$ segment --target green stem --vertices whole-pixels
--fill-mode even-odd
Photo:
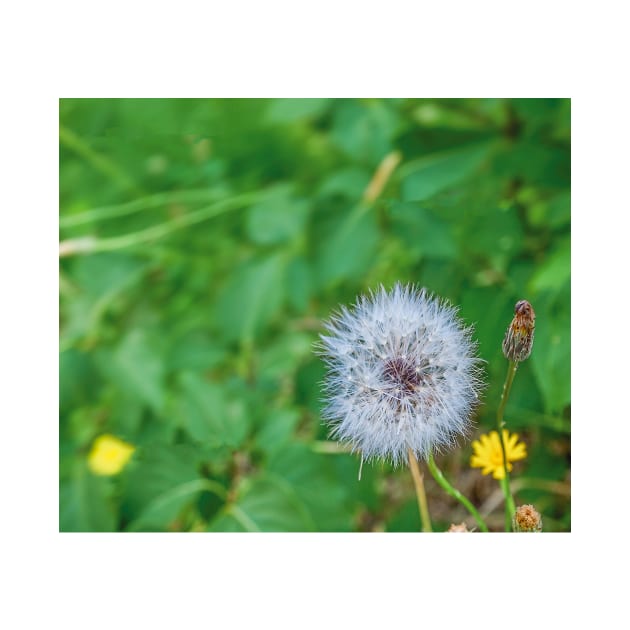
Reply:
[[[120,236],[103,239],[97,239],[93,237],[85,237],[65,241],[60,244],[60,255],[65,256],[81,253],[92,253],[110,251],[143,244],[147,242],[161,238],[175,231],[201,222],[231,210],[254,203],[262,198],[265,193],[257,192],[247,193],[223,200],[195,211],[143,230]]]
[[[431,522],[423,480],[423,476],[420,470],[419,464],[414,452],[408,448],[409,464],[414,482],[419,509],[422,523],[422,532],[432,532]]]
[[[428,460],[428,466],[431,473],[439,485],[452,497],[461,503],[466,508],[476,521],[481,531],[485,532],[489,531],[487,526],[477,510],[471,502],[458,490],[451,485],[437,466],[435,462],[433,454],[431,453]]]
[[[145,210],[156,208],[175,203],[191,203],[216,201],[218,194],[212,190],[206,189],[186,190],[162,192],[128,202],[96,208],[68,216],[59,217],[59,228],[67,228],[128,215]]]
[[[132,179],[116,164],[108,158],[93,149],[79,136],[70,129],[60,124],[59,129],[59,137],[62,144],[82,157],[101,173],[106,176],[122,189],[131,191],[137,194],[141,192]]]
[[[512,531],[512,518],[516,510],[515,503],[510,488],[510,483],[507,458],[505,443],[503,432],[505,426],[504,415],[505,409],[511,388],[519,362],[509,361],[508,370],[504,384],[501,398],[497,412],[497,426],[502,452],[504,472],[504,477],[501,481],[501,485],[505,498],[505,531]]]

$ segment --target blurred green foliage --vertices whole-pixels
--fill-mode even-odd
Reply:
[[[357,481],[358,457],[335,452],[320,419],[322,363],[311,351],[323,318],[367,288],[409,280],[460,304],[463,320],[474,325],[490,383],[476,422],[476,433],[492,429],[507,364],[500,347],[517,299],[528,298],[537,313],[534,353],[519,369],[507,410],[506,421],[528,444],[529,458],[515,466],[518,502],[533,502],[543,515],[546,530],[569,531],[570,429],[570,101],[562,99],[449,99],[107,100],[65,99],[60,102],[60,327],[60,530],[71,531],[417,531],[420,527],[410,475],[383,465],[364,466],[362,481]],[[92,442],[101,434],[113,434],[137,448],[130,462],[117,476],[98,477],[86,465]],[[459,450],[438,459],[446,473],[481,505],[498,487],[469,466],[470,444],[463,441]],[[428,490],[438,528],[466,515],[428,481]],[[386,156],[399,161],[376,199],[366,199],[365,190]]]

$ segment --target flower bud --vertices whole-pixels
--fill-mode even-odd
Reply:
[[[469,531],[465,523],[463,522],[459,524],[451,524],[448,530],[446,530],[450,533],[469,533]]]
[[[542,532],[542,519],[540,513],[531,505],[524,505],[517,508],[513,518],[513,529],[517,532]]]
[[[525,300],[521,300],[516,303],[514,311],[515,315],[506,333],[502,347],[504,355],[508,360],[515,362],[523,361],[529,357],[531,353],[534,339],[535,317],[535,313],[530,303]]]

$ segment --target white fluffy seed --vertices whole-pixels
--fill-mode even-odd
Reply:
[[[351,309],[343,308],[325,324],[327,334],[322,335],[318,352],[325,358],[328,368],[325,384],[325,401],[324,416],[333,436],[347,443],[365,459],[382,458],[397,464],[405,463],[409,448],[420,458],[426,458],[430,452],[453,445],[458,435],[465,435],[470,427],[470,418],[483,387],[475,343],[471,339],[471,329],[464,326],[453,307],[415,287],[398,283],[389,292],[383,288],[359,298]],[[370,339],[383,339],[380,353],[376,354],[370,349]],[[345,377],[352,366],[359,378]],[[404,330],[414,330],[415,334],[403,335]],[[350,344],[352,354],[346,351]]]

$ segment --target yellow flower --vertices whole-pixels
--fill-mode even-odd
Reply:
[[[132,445],[127,443],[112,435],[106,434],[98,437],[94,442],[88,457],[88,465],[91,471],[97,475],[109,476],[118,474],[123,469],[130,459],[136,448]]]
[[[472,441],[473,453],[470,462],[471,467],[475,467],[482,468],[482,473],[485,475],[492,473],[494,478],[499,480],[504,478],[505,475],[501,445],[499,435],[497,431],[493,431],[488,434],[481,435],[479,440]],[[512,462],[523,459],[527,456],[526,447],[523,442],[517,443],[518,435],[514,434],[510,435],[506,429],[503,429],[503,437],[505,442],[507,465],[508,471],[512,470]]]

